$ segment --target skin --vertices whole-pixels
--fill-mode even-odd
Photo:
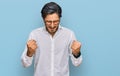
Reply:
[[[60,20],[60,19],[57,13],[52,13],[54,14],[48,14],[45,18],[44,20],[45,26],[47,30],[50,34],[52,37],[53,37],[59,26]],[[29,40],[27,43],[27,48],[28,48],[27,52],[27,56],[32,57],[35,52],[36,48],[37,50],[37,45],[35,40]],[[72,45],[71,46],[72,52],[75,56],[76,55],[80,52],[81,44],[79,41],[73,41]]]

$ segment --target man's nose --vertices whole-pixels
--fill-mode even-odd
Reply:
[[[54,23],[52,21],[51,25],[52,29],[54,27]]]

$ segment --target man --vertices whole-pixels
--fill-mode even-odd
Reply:
[[[31,32],[25,49],[23,53],[21,58],[23,63],[24,67],[29,67],[32,63],[33,57],[34,59],[34,76],[69,76],[69,57],[71,57],[72,62],[75,66],[79,66],[82,61],[82,58],[80,50],[81,46],[81,43],[77,41],[75,37],[73,32],[70,30],[64,27],[60,26],[60,21],[62,10],[60,6],[54,2],[50,2],[46,4],[45,4],[41,11],[41,13],[43,20],[45,24],[45,26],[34,30]]]

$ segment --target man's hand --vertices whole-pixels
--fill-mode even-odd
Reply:
[[[78,41],[73,41],[72,45],[71,46],[72,51],[73,55],[77,55],[76,56],[80,53],[81,43]]]
[[[32,57],[35,52],[36,48],[37,50],[37,45],[35,40],[29,40],[27,43],[27,50],[28,48],[27,52],[27,56]]]

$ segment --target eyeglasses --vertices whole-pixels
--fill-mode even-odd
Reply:
[[[50,25],[53,23],[55,25],[59,24],[60,20],[51,21],[47,20],[46,19],[45,24]]]

